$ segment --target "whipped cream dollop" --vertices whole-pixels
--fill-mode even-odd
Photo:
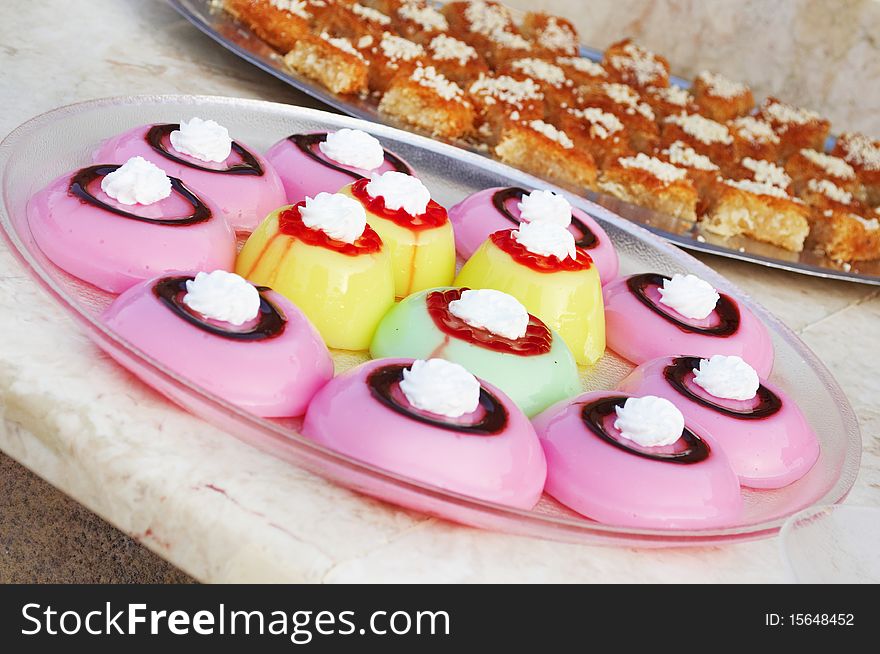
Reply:
[[[760,382],[757,372],[739,356],[714,355],[708,359],[701,359],[697,368],[693,370],[695,383],[713,396],[718,398],[736,400],[749,400],[755,397],[760,386]]]
[[[343,128],[335,132],[328,133],[326,139],[319,144],[319,149],[330,159],[340,164],[366,170],[372,170],[380,167],[383,163],[385,158],[384,149],[376,138],[362,130]]]
[[[418,216],[424,213],[430,200],[430,193],[421,181],[413,176],[395,171],[390,171],[380,174],[373,174],[365,189],[372,198],[383,197],[386,208],[393,211],[402,209],[411,216]]]
[[[478,407],[480,394],[480,382],[461,365],[441,359],[434,358],[426,360],[416,360],[409,369],[403,369],[403,378],[400,382],[399,387],[413,407],[436,414],[454,418],[473,412]]]
[[[619,430],[621,436],[645,447],[667,446],[675,443],[681,436],[685,426],[684,416],[677,407],[667,399],[649,395],[648,396],[627,398],[622,407],[615,407],[617,417],[613,426]]]
[[[467,290],[462,293],[460,299],[450,302],[448,308],[450,313],[459,318],[472,327],[488,330],[492,333],[506,338],[515,340],[524,336],[528,327],[529,315],[525,307],[514,297],[504,292],[492,289],[481,289],[477,290]]]
[[[674,274],[671,279],[664,280],[662,287],[658,289],[661,296],[660,302],[686,317],[693,319],[705,319],[715,308],[720,297],[716,290],[707,282],[692,274]]]
[[[229,157],[232,147],[232,140],[227,129],[213,120],[204,120],[194,116],[188,121],[180,121],[179,129],[171,132],[169,137],[172,147],[178,152],[195,158],[201,161],[219,163],[224,161]]]
[[[209,273],[199,271],[193,280],[186,281],[187,291],[182,300],[189,308],[207,318],[225,322],[235,325],[241,325],[257,317],[259,313],[261,302],[258,290],[249,282],[237,274],[221,270],[216,270]]]
[[[367,223],[366,212],[361,203],[346,195],[322,192],[317,194],[314,198],[306,197],[304,203],[300,208],[301,219],[307,227],[322,231],[332,239],[352,244],[363,234]]]
[[[172,191],[172,187],[170,179],[164,171],[154,164],[139,156],[135,156],[129,159],[121,166],[103,177],[101,181],[101,189],[110,197],[125,205],[149,205],[169,197]]]
[[[567,228],[571,222],[571,205],[564,197],[550,190],[534,190],[527,195],[523,196],[518,206],[523,221],[531,222],[541,220],[547,221]]]
[[[542,220],[521,223],[517,230],[513,232],[513,237],[530,252],[544,256],[553,256],[562,261],[569,257],[575,260],[576,256],[576,246],[574,236],[564,227],[558,224]]]

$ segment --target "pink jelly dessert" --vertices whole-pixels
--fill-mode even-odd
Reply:
[[[283,417],[303,415],[313,395],[333,377],[333,360],[316,330],[300,310],[286,298],[264,287],[254,287],[233,273],[217,271],[209,275],[175,274],[146,281],[121,294],[102,315],[102,320],[121,337],[175,373],[229,402],[260,416]],[[241,299],[223,300],[224,282],[240,292],[243,284],[252,288],[254,307],[244,315],[240,314]],[[220,273],[221,281],[206,289],[199,289],[202,305],[189,300],[194,281],[211,281]],[[217,312],[217,301],[223,311]]]
[[[689,424],[679,431],[679,439],[668,445],[646,447],[624,437],[615,425],[617,407],[624,407],[628,395],[618,392],[600,391],[581,395],[573,400],[557,404],[532,420],[544,448],[548,469],[546,491],[563,504],[583,515],[600,522],[628,527],[694,529],[727,527],[736,523],[742,513],[742,499],[737,478],[724,452],[697,426]]]
[[[178,178],[170,178],[170,194],[149,204],[124,204],[104,192],[101,181],[122,166],[109,164],[92,166],[61,176],[31,198],[27,207],[28,224],[37,244],[50,260],[65,271],[106,291],[120,293],[138,282],[168,271],[199,269],[231,269],[234,264],[236,245],[234,233],[211,200],[198,195]]]
[[[384,149],[374,137],[360,130],[341,129],[336,132],[316,132],[291,135],[272,146],[266,153],[266,157],[276,169],[282,181],[288,202],[295,203],[323,192],[335,193],[348,184],[375,173],[395,171],[415,176],[415,172],[408,163],[393,153]]]
[[[708,314],[703,318],[690,317],[660,300],[670,301],[661,294],[662,288],[674,280],[668,276],[655,273],[643,273],[617,279],[603,288],[608,348],[636,365],[663,356],[686,354],[707,357],[717,354],[740,356],[753,367],[761,378],[768,377],[773,367],[774,351],[770,335],[763,323],[745,306],[728,295],[715,292],[714,307],[710,303]],[[680,311],[684,311],[695,298],[686,297]],[[675,281],[682,277],[694,278],[691,276],[674,275]],[[696,280],[713,291],[705,282]]]
[[[732,399],[716,396],[695,382],[695,370],[700,369],[701,357],[679,356],[659,358],[641,365],[622,381],[618,388],[624,392],[639,395],[651,394],[668,399],[680,409],[688,423],[702,426],[725,452],[742,484],[754,488],[779,488],[794,482],[808,472],[819,456],[819,444],[816,436],[798,407],[782,391],[762,380],[751,399]]]
[[[480,499],[527,510],[534,506],[542,493],[546,472],[544,456],[532,425],[514,403],[495,387],[477,379],[474,400],[475,409],[456,417],[449,417],[417,406],[404,392],[405,374],[419,372],[419,365],[430,366],[439,362],[447,367],[462,368],[456,364],[437,359],[415,362],[411,359],[376,359],[343,373],[318,392],[307,411],[302,431],[305,436],[346,455],[424,483]],[[452,384],[441,381],[437,392],[448,391]]]
[[[530,191],[517,187],[494,187],[470,195],[447,211],[454,228],[457,253],[467,260],[485,240],[494,232],[508,229],[519,224],[524,218],[520,206],[524,198],[531,195]],[[576,245],[586,250],[595,263],[602,283],[606,284],[617,276],[619,263],[617,254],[608,236],[595,220],[579,208],[571,206],[558,195],[571,217],[567,227],[576,239]]]
[[[287,203],[281,181],[272,165],[261,156],[243,144],[229,139],[226,130],[213,122],[193,119],[182,124],[161,124],[141,126],[105,141],[94,154],[94,162],[122,163],[134,156],[140,156],[160,167],[170,176],[178,178],[202,197],[210,200],[236,232],[251,232],[272,211]],[[206,135],[197,130],[194,138],[200,139],[189,152],[194,152],[197,156],[178,150],[172,142],[172,134],[190,125],[193,129],[210,123]],[[218,138],[221,142],[220,156],[213,156],[215,149],[205,147],[204,151],[198,148],[204,140],[216,147],[211,137],[215,136],[214,131],[221,131]],[[186,142],[175,139],[179,148],[184,149]]]

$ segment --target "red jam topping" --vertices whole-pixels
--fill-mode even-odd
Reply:
[[[529,321],[525,335],[518,339],[510,339],[493,333],[485,329],[473,327],[449,311],[449,303],[459,299],[466,288],[430,292],[426,298],[426,305],[429,314],[439,329],[452,337],[472,343],[481,347],[501,352],[525,356],[543,355],[551,350],[552,342],[552,334],[549,328],[537,317],[529,315]]]
[[[309,245],[318,246],[350,256],[356,256],[375,253],[380,251],[382,247],[382,241],[378,234],[367,224],[361,236],[352,244],[332,238],[322,231],[310,228],[303,223],[301,216],[300,209],[305,203],[301,202],[279,213],[279,232],[297,239]]]
[[[593,265],[593,260],[587,252],[580,247],[576,247],[576,259],[566,257],[563,261],[554,256],[546,256],[533,253],[515,239],[512,235],[515,230],[511,229],[496,232],[490,235],[491,242],[517,262],[539,272],[578,271],[589,269]]]
[[[429,200],[428,204],[424,213],[418,216],[413,216],[402,209],[392,210],[386,208],[384,198],[371,196],[366,189],[369,179],[363,178],[353,183],[351,187],[352,195],[362,203],[367,210],[381,217],[389,220],[402,227],[416,231],[435,228],[444,225],[448,219],[446,209],[433,200]]]

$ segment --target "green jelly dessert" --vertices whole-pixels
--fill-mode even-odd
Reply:
[[[380,322],[370,347],[372,358],[399,357],[419,359],[442,358],[462,365],[474,375],[500,388],[530,417],[556,403],[582,391],[575,359],[562,338],[536,317],[529,314],[518,300],[505,293],[489,289],[474,291],[464,288],[441,287],[412,294],[391,309]]]

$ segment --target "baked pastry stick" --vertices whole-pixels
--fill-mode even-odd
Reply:
[[[731,80],[719,74],[708,71],[702,71],[693,79],[692,91],[696,103],[704,115],[718,122],[725,122],[747,114],[754,106],[754,99],[751,89],[745,84]]]
[[[733,236],[742,235],[775,245],[793,252],[802,252],[809,229],[808,217],[810,213],[807,206],[775,185],[749,180],[736,180],[726,179],[717,183],[707,200],[708,206],[701,222],[702,227],[709,232],[723,236]]]
[[[578,149],[568,135],[542,120],[518,121],[511,120],[504,129],[494,152],[502,161],[542,178],[579,190],[586,188],[594,189],[596,185],[597,168],[594,159],[587,151]]]
[[[419,66],[407,72],[400,72],[391,81],[379,105],[379,111],[400,121],[425,130],[437,136],[451,139],[468,137],[474,130],[474,109],[463,90],[454,82],[446,78],[432,66],[423,67]]]
[[[523,19],[520,27],[524,37],[532,41],[534,45],[540,52],[558,56],[574,56],[578,54],[580,45],[577,31],[572,22],[560,17],[541,12],[528,12]]]
[[[603,169],[600,175],[598,185],[599,190],[631,203],[677,218],[693,223],[697,217],[696,211],[698,200],[697,190],[689,178],[686,170],[643,153],[620,158]]]
[[[613,44],[604,51],[603,64],[608,71],[612,80],[642,89],[650,87],[664,87],[669,86],[669,63],[664,57],[660,56],[641,46],[637,45],[630,39],[624,39]]]
[[[785,164],[785,170],[792,179],[794,191],[798,195],[806,186],[808,181],[814,179],[818,180],[825,179],[851,194],[860,201],[864,201],[864,190],[857,176],[854,168],[842,158],[812,149],[804,148],[790,156]]]
[[[293,70],[314,80],[335,93],[342,94],[367,94],[369,70],[368,62],[349,40],[343,37],[333,37],[326,33],[317,35],[307,34],[298,39],[292,48],[284,57],[284,63]]]
[[[758,115],[772,126],[780,140],[780,158],[785,159],[792,154],[804,148],[822,151],[830,129],[830,122],[820,117],[816,112],[791,105],[769,96],[759,107]]]
[[[853,167],[865,190],[865,201],[872,206],[880,206],[880,141],[873,140],[860,133],[853,132],[841,133],[831,153],[842,158]]]
[[[860,261],[880,258],[880,215],[877,211],[864,206],[850,192],[826,179],[809,179],[802,188],[800,196],[811,208],[808,246],[837,261]]]
[[[329,6],[322,0],[315,1],[309,0],[222,0],[223,9],[254,32],[257,36],[279,51],[285,53],[292,49],[300,39],[308,35],[312,27]]]

